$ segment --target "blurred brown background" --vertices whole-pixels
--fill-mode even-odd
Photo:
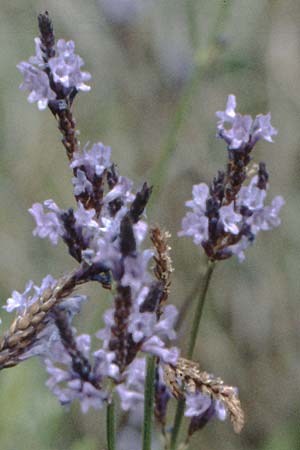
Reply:
[[[233,259],[220,264],[215,271],[201,326],[196,354],[202,368],[220,376],[229,384],[238,385],[246,416],[246,427],[240,436],[235,436],[229,423],[213,422],[194,438],[192,449],[211,450],[292,450],[300,448],[300,368],[299,239],[300,37],[300,3],[296,0],[211,1],[207,0],[0,0],[0,206],[0,279],[1,301],[3,305],[13,289],[23,292],[26,282],[32,278],[38,285],[47,272],[56,277],[74,267],[62,244],[53,249],[49,243],[32,237],[33,222],[27,210],[34,202],[52,198],[63,208],[73,205],[69,170],[56,125],[48,111],[39,112],[36,106],[27,103],[25,94],[17,89],[22,79],[14,66],[34,53],[33,39],[37,34],[36,14],[48,8],[53,20],[57,37],[75,40],[78,53],[85,59],[85,69],[93,74],[91,93],[78,95],[74,108],[83,143],[101,141],[110,146],[121,173],[135,180],[139,187],[145,178],[156,183],[156,195],[148,213],[149,222],[160,224],[171,231],[175,273],[171,300],[179,306],[184,302],[203,268],[204,256],[187,237],[178,239],[176,235],[185,212],[184,201],[190,198],[192,185],[204,181],[208,183],[225,162],[226,152],[223,143],[215,139],[215,111],[224,109],[228,93],[236,94],[239,112],[252,114],[272,112],[272,124],[280,131],[273,145],[261,141],[256,149],[256,160],[266,160],[270,173],[270,197],[281,193],[287,201],[282,211],[282,225],[279,229],[260,235],[242,265]],[[0,373],[0,450],[99,450],[104,448],[104,414],[92,412],[83,416],[75,404],[67,414],[45,386],[46,375],[37,359]],[[90,288],[91,300],[85,307],[77,329],[94,333],[101,325],[101,312],[110,305],[103,292]],[[183,350],[189,326],[186,322],[181,334]],[[3,332],[11,319],[3,310]],[[169,147],[173,152],[166,161],[162,156]],[[139,443],[131,441],[130,450],[139,449]]]

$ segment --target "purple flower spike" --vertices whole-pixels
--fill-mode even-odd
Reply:
[[[225,111],[218,111],[216,115],[218,119],[217,128],[217,136],[225,140],[228,146],[228,159],[226,170],[220,171],[209,186],[202,183],[193,186],[193,199],[186,202],[186,206],[192,209],[192,212],[188,211],[182,220],[182,228],[178,236],[191,236],[196,245],[201,245],[211,261],[224,260],[235,254],[241,262],[245,259],[244,250],[252,244],[259,231],[264,230],[269,230],[280,225],[279,213],[284,201],[281,196],[276,197],[270,206],[263,205],[267,194],[269,175],[263,161],[249,169],[249,164],[251,160],[251,151],[258,140],[262,139],[272,142],[272,136],[277,135],[277,130],[270,125],[271,115],[257,115],[254,120],[249,115],[243,116],[236,112],[236,100],[234,95],[229,95]],[[257,173],[249,181],[249,174],[254,171]]]

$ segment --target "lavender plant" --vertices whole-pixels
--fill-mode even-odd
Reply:
[[[53,246],[62,240],[77,265],[72,272],[57,279],[48,274],[38,287],[30,280],[22,294],[14,290],[3,309],[16,315],[9,329],[0,339],[0,369],[9,368],[33,356],[39,356],[49,376],[47,386],[65,407],[78,400],[84,413],[91,409],[107,408],[107,449],[116,449],[115,401],[118,397],[121,410],[128,411],[144,406],[144,421],[141,449],[150,450],[153,416],[159,425],[166,449],[175,449],[183,413],[189,422],[184,443],[179,448],[187,448],[191,436],[206,425],[213,417],[223,421],[229,416],[235,432],[240,432],[245,422],[236,387],[226,386],[221,379],[201,370],[192,360],[202,309],[215,263],[236,254],[240,261],[244,259],[244,251],[255,239],[259,231],[268,230],[280,224],[279,211],[284,202],[278,195],[268,207],[264,205],[268,183],[268,174],[264,163],[250,165],[253,148],[260,139],[270,141],[277,132],[270,124],[270,114],[253,118],[235,113],[235,96],[229,96],[226,110],[218,113],[217,135],[228,145],[228,163],[225,171],[220,171],[209,187],[204,182],[193,187],[193,199],[185,204],[193,210],[183,218],[180,236],[192,236],[195,243],[203,248],[209,261],[194,320],[187,359],[180,356],[180,349],[173,343],[176,338],[177,308],[169,302],[172,271],[168,232],[148,225],[145,212],[153,189],[146,182],[137,190],[130,179],[119,174],[117,167],[111,160],[111,149],[99,142],[81,147],[71,107],[79,92],[89,92],[90,74],[81,70],[84,62],[75,52],[75,42],[61,39],[56,42],[51,21],[47,12],[38,17],[40,36],[35,39],[36,55],[17,65],[24,79],[19,88],[29,91],[28,102],[36,102],[40,111],[48,108],[58,123],[71,170],[75,206],[63,211],[52,199],[34,205],[28,210],[37,224],[32,234],[41,238],[48,238]],[[87,297],[76,293],[76,287],[90,282],[111,292],[111,307],[103,315],[104,326],[93,338],[88,334],[78,335],[73,323]],[[168,427],[168,404],[172,397],[179,403],[172,432]],[[153,248],[145,248],[145,240],[149,234]]]

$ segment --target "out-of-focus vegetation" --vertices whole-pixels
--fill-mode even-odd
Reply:
[[[73,109],[81,132],[81,142],[100,140],[111,147],[121,173],[135,180],[140,186],[144,179],[155,180],[157,190],[148,215],[151,223],[158,223],[171,231],[175,272],[171,299],[179,306],[184,302],[203,268],[204,256],[188,239],[177,239],[185,201],[191,197],[192,184],[203,181],[209,182],[225,161],[226,153],[223,143],[215,139],[215,110],[224,109],[228,93],[236,94],[240,113],[272,113],[272,123],[279,131],[275,144],[260,142],[255,151],[257,160],[266,160],[270,173],[270,195],[281,194],[287,199],[282,212],[282,227],[260,236],[243,264],[231,260],[219,264],[214,275],[200,330],[196,354],[202,368],[221,376],[226,382],[239,387],[247,424],[240,436],[234,435],[229,424],[212,422],[196,436],[192,448],[218,450],[292,450],[299,447],[300,387],[300,240],[299,192],[300,160],[300,3],[296,0],[226,0],[96,0],[85,2],[78,0],[1,0],[0,11],[0,206],[0,292],[3,305],[13,289],[23,291],[27,280],[32,279],[38,284],[47,273],[57,276],[74,266],[63,245],[54,250],[49,243],[32,238],[33,222],[27,211],[33,202],[53,198],[62,208],[72,205],[70,172],[55,122],[48,111],[40,113],[17,88],[22,79],[15,67],[20,60],[26,60],[34,51],[33,37],[37,35],[36,15],[47,8],[53,19],[57,37],[74,40],[78,52],[86,62],[85,69],[93,74],[91,93],[78,95]],[[0,449],[5,450],[98,450],[104,448],[105,414],[92,412],[83,416],[76,405],[67,414],[44,385],[47,376],[37,359],[0,373]],[[103,292],[91,287],[91,300],[85,307],[77,329],[93,332],[101,326],[101,312],[110,304]],[[139,445],[124,435],[120,449],[138,449]],[[181,331],[183,354],[189,326],[188,321]],[[165,165],[161,163],[165,149],[174,150]],[[11,320],[3,310],[3,331]],[[227,3],[226,14],[219,14]],[[190,81],[197,71],[197,80]]]

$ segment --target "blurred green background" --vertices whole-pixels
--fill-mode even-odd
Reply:
[[[300,238],[299,195],[300,156],[300,4],[298,0],[243,0],[239,1],[199,0],[0,0],[0,206],[0,292],[3,305],[13,289],[22,291],[30,278],[38,285],[47,272],[56,277],[74,267],[62,244],[53,249],[49,243],[32,237],[33,222],[27,210],[34,202],[52,198],[63,208],[73,205],[69,168],[55,123],[49,111],[39,112],[36,106],[27,103],[25,94],[17,89],[22,79],[14,66],[34,53],[33,37],[38,36],[36,18],[38,13],[48,9],[53,19],[57,38],[74,39],[79,54],[85,59],[85,67],[93,76],[91,93],[79,95],[75,102],[74,113],[81,132],[81,143],[100,141],[113,148],[113,158],[122,174],[132,178],[139,187],[145,179],[155,183],[156,191],[148,213],[149,223],[160,224],[172,232],[171,244],[175,270],[171,300],[179,306],[183,304],[203,269],[204,257],[188,238],[176,238],[185,210],[184,201],[191,198],[191,186],[202,181],[209,182],[226,161],[226,151],[222,142],[215,139],[215,111],[224,109],[228,93],[236,94],[239,112],[252,114],[272,112],[272,123],[279,131],[275,144],[260,142],[256,149],[256,161],[265,160],[270,172],[270,197],[281,193],[287,202],[282,211],[282,227],[261,235],[241,265],[233,259],[219,264],[214,274],[199,335],[196,354],[202,368],[222,377],[228,383],[239,387],[241,400],[246,414],[246,425],[240,437],[234,434],[229,423],[212,422],[196,436],[190,448],[206,450],[292,450],[300,448],[300,314],[299,301],[300,273],[299,268]],[[82,415],[76,404],[66,413],[44,385],[47,377],[38,360],[32,360],[0,373],[0,450],[101,450],[105,448],[104,433],[105,416],[101,411]],[[101,312],[110,305],[104,293],[92,287],[88,291],[91,297],[78,324],[79,331],[94,332],[101,326]],[[140,449],[133,420],[130,438],[123,439],[119,450]],[[193,312],[191,308],[180,336],[184,355],[189,324]],[[3,332],[11,319],[3,310]]]

